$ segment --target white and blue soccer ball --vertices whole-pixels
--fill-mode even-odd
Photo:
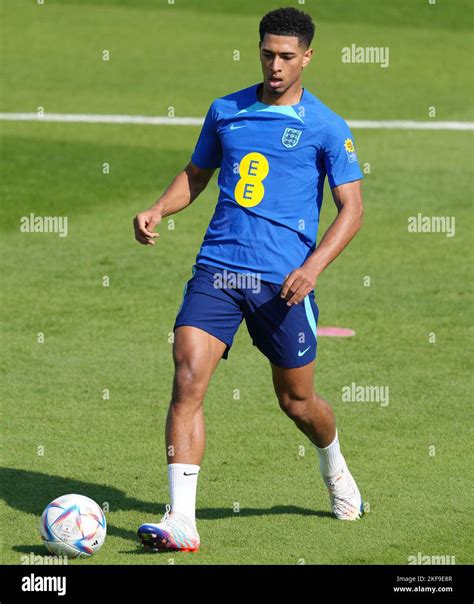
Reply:
[[[100,549],[104,542],[106,534],[106,519],[103,511],[97,503],[88,497],[76,494],[69,494],[60,497],[49,503],[42,514],[40,526],[40,533],[46,547],[51,554],[70,558],[83,557],[90,557]]]

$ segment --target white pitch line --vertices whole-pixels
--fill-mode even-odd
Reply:
[[[144,116],[96,114],[73,114],[45,113],[42,117],[35,113],[0,113],[0,120],[9,121],[61,122],[76,123],[103,123],[126,124],[181,126],[202,126],[204,118],[194,118],[190,117],[176,118]],[[348,120],[349,127],[356,129],[392,129],[415,130],[445,130],[468,131],[474,130],[474,122],[446,121],[420,121],[398,120]]]
[[[474,122],[444,121],[418,121],[396,120],[384,120],[380,121],[362,120],[348,120],[348,123],[351,128],[370,129],[393,129],[436,130],[452,130],[463,131],[474,130]]]
[[[118,115],[96,114],[69,114],[47,113],[40,117],[37,113],[0,113],[0,120],[13,121],[35,121],[81,123],[99,123],[132,124],[159,125],[199,126],[203,124],[204,118],[192,118],[188,117],[180,118],[156,117],[148,116]]]

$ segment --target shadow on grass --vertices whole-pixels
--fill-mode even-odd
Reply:
[[[273,515],[294,514],[304,516],[308,516],[327,517],[334,518],[333,514],[327,511],[319,511],[291,505],[277,505],[270,508],[256,508],[246,507],[241,509],[239,513],[235,513],[231,508],[201,508],[196,512],[197,519],[219,519],[231,517],[262,516]]]
[[[26,513],[37,515],[38,521],[47,504],[54,499],[62,495],[72,493],[86,495],[102,506],[107,501],[110,511],[136,511],[141,512],[147,517],[158,518],[163,512],[166,504],[146,502],[129,496],[119,489],[110,486],[86,482],[79,480],[32,471],[9,468],[0,468],[0,496],[10,507]],[[127,530],[107,522],[107,534],[127,539],[136,539],[136,529]]]
[[[40,517],[43,510],[48,503],[59,496],[70,493],[83,494],[93,499],[101,506],[107,501],[110,511],[131,511],[143,513],[143,522],[159,521],[165,509],[165,503],[151,503],[137,499],[112,486],[91,483],[69,478],[41,473],[34,471],[9,468],[0,468],[0,496],[11,508]],[[290,505],[280,505],[269,508],[242,508],[238,514],[234,513],[231,506],[224,508],[200,508],[197,513],[197,520],[221,519],[239,516],[244,517],[289,514],[323,517],[333,517],[331,513],[324,511],[317,511]],[[129,530],[117,526],[107,521],[107,534],[128,540],[137,541],[136,531],[138,527],[134,527]],[[12,549],[25,553],[44,553],[43,548],[35,545],[29,546],[17,546]]]
[[[36,545],[28,545],[14,546],[11,548],[15,551],[25,554],[31,554],[43,556],[49,555],[44,545],[40,545],[34,544]]]

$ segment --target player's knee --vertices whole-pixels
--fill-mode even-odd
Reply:
[[[304,420],[308,413],[308,406],[311,402],[311,398],[304,394],[295,392],[284,392],[278,396],[280,407],[289,418],[295,421]]]
[[[191,363],[187,362],[182,362],[176,364],[173,391],[172,404],[177,405],[187,404],[188,405],[201,405],[204,398],[206,390],[206,383],[198,368]]]

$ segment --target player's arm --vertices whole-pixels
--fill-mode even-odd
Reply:
[[[216,169],[202,169],[190,162],[185,169],[178,173],[161,197],[158,200],[151,208],[138,214],[134,219],[135,239],[140,243],[146,245],[155,245],[154,239],[160,236],[152,231],[161,222],[162,218],[180,211],[190,205],[206,187]]]
[[[363,215],[363,206],[361,186],[361,179],[332,188],[332,194],[337,210],[337,216],[325,233],[317,248],[308,258],[303,265],[290,273],[284,281],[281,293],[281,297],[287,300],[288,306],[302,301],[306,295],[314,289],[318,277],[325,269],[344,249],[360,229],[362,225]]]

